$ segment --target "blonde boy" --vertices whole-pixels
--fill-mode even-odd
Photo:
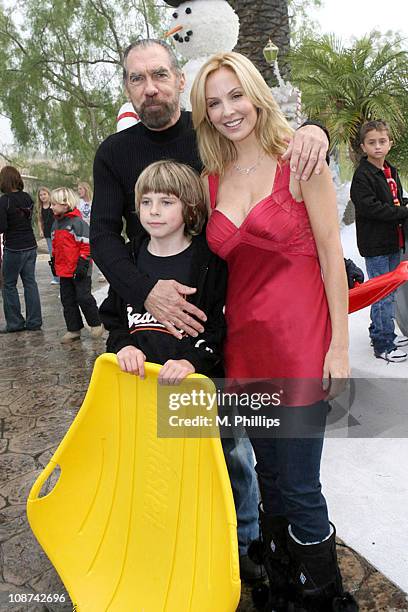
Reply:
[[[195,338],[179,332],[177,338],[161,323],[146,310],[143,303],[126,304],[111,286],[107,298],[100,307],[101,320],[109,333],[106,350],[117,353],[118,362],[122,370],[144,376],[144,360],[163,364],[159,377],[159,382],[176,384],[189,374],[195,372],[213,376],[221,373],[221,352],[225,331],[225,322],[223,312],[226,287],[226,264],[210,251],[201,232],[207,215],[204,191],[198,174],[188,166],[174,161],[159,161],[148,166],[140,175],[135,188],[136,212],[146,233],[133,239],[127,246],[135,266],[140,273],[158,282],[172,279],[178,288],[184,286],[197,287],[197,292],[190,297],[192,302],[206,313],[207,319],[204,331]],[[173,319],[171,324],[180,330],[181,322]]]
[[[50,263],[53,274],[60,277],[60,294],[67,331],[61,339],[62,344],[67,344],[79,339],[83,325],[81,310],[91,330],[91,336],[95,338],[100,337],[103,332],[96,302],[91,292],[91,276],[92,272],[89,242],[89,227],[82,218],[77,206],[80,199],[74,191],[64,186],[51,191],[51,206],[55,219],[51,230],[52,246],[52,255]]]

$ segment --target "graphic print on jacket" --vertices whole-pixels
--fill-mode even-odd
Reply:
[[[127,307],[127,314],[129,330],[130,334],[136,333],[142,331],[157,331],[162,333],[171,334],[162,323],[158,322],[156,318],[147,311],[143,313],[137,312],[135,308],[128,304]],[[183,333],[183,337],[188,335],[185,333]],[[179,330],[177,331],[183,332],[183,330]]]

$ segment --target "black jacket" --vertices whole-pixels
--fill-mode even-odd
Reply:
[[[355,207],[356,216],[357,243],[361,255],[367,257],[385,255],[399,252],[398,226],[404,225],[404,220],[408,218],[407,199],[403,197],[403,192],[396,168],[390,165],[392,177],[396,180],[398,191],[398,196],[401,206],[395,206],[391,192],[383,171],[372,164],[365,158],[363,158],[354,174],[351,186],[351,198]]]
[[[196,236],[192,240],[193,251],[191,275],[189,285],[197,288],[197,292],[188,299],[207,314],[204,332],[195,338],[186,336],[179,340],[170,334],[149,330],[139,330],[135,333],[130,333],[128,321],[128,306],[110,286],[108,296],[100,306],[100,319],[109,333],[106,351],[116,353],[125,346],[132,345],[144,352],[148,361],[162,364],[169,359],[185,359],[192,363],[197,373],[214,376],[222,376],[222,349],[226,328],[223,310],[225,299],[227,275],[226,263],[210,251],[203,236]],[[126,245],[135,266],[140,248],[146,237],[139,236]],[[146,313],[143,303],[131,305],[137,313]]]
[[[29,194],[23,191],[11,192],[0,197],[0,234],[4,233],[4,247],[11,251],[21,251],[34,249],[37,245],[32,226],[32,222],[33,202]]]

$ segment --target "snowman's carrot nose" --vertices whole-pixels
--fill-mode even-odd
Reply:
[[[178,25],[176,26],[164,34],[164,38],[168,37],[178,32],[183,29],[183,27],[182,25]]]

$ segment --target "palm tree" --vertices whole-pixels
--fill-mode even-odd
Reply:
[[[238,43],[235,50],[247,56],[258,68],[268,83],[275,85],[276,79],[272,69],[266,62],[263,56],[263,49],[270,37],[279,48],[279,68],[283,78],[288,80],[290,71],[287,56],[290,44],[288,5],[288,0],[228,0],[240,18],[240,33]]]
[[[381,119],[387,120],[395,139],[401,131],[405,131],[404,120],[404,102],[408,93],[408,53],[397,49],[393,43],[385,42],[379,49],[374,37],[367,37],[356,41],[351,48],[344,47],[342,43],[332,35],[326,35],[316,40],[307,39],[291,52],[292,80],[302,91],[303,110],[309,117],[322,120],[330,131],[333,146],[346,142],[354,164],[360,159],[359,132],[362,125],[366,120]]]

